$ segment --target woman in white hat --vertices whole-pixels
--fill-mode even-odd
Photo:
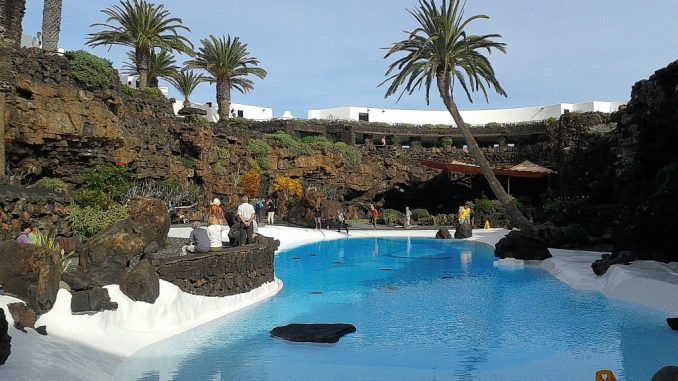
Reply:
[[[208,215],[208,226],[207,231],[210,242],[210,251],[218,251],[222,250],[222,231],[227,229],[224,226],[224,213],[220,205],[220,200],[216,197],[212,202]]]

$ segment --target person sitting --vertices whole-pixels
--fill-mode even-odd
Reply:
[[[222,231],[227,229],[226,227],[218,224],[210,224],[207,228],[207,236],[208,234],[210,244],[209,251],[220,251],[223,249],[222,236]]]
[[[196,221],[191,224],[192,230],[189,236],[189,244],[182,246],[182,254],[180,255],[185,255],[189,252],[194,253],[207,253],[210,249],[210,240],[207,231],[204,229],[200,228],[200,222]]]
[[[30,243],[28,235],[31,232],[32,228],[30,224],[25,223],[21,225],[21,226],[19,234],[15,237],[15,241],[20,244],[28,244]]]

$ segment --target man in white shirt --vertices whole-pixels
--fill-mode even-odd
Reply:
[[[237,215],[239,219],[242,223],[245,229],[246,233],[246,244],[252,243],[253,239],[253,223],[256,219],[256,215],[254,207],[248,203],[248,196],[243,196],[241,200],[242,202],[238,207]]]

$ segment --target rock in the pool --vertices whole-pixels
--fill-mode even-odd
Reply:
[[[336,343],[340,338],[349,333],[356,332],[356,327],[350,324],[288,324],[290,325],[276,327],[270,331],[271,336],[277,337],[288,341],[295,342],[326,343]]]

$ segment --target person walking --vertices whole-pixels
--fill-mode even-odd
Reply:
[[[340,209],[337,214],[338,228],[337,232],[340,232],[342,227],[343,226],[346,231],[347,235],[349,232],[349,231],[345,221],[345,217],[343,212],[344,211]]]
[[[246,240],[245,244],[249,244],[253,242],[253,230],[254,228],[253,223],[256,218],[256,214],[253,206],[248,203],[248,197],[244,195],[241,199],[242,203],[238,206],[237,213],[239,219],[242,223],[245,229],[246,233]]]
[[[379,215],[378,211],[377,210],[374,206],[375,205],[370,205],[372,218],[373,228],[376,229],[377,220]]]
[[[406,206],[405,211],[405,221],[404,228],[409,230],[411,222],[411,217],[412,213],[409,208],[409,207]]]
[[[274,223],[274,216],[276,211],[276,207],[274,203],[270,197],[269,197],[266,204],[267,218],[267,224],[273,225]]]
[[[320,206],[316,206],[314,210],[315,229],[321,229],[322,227],[321,223],[322,221],[322,214],[320,208]]]

